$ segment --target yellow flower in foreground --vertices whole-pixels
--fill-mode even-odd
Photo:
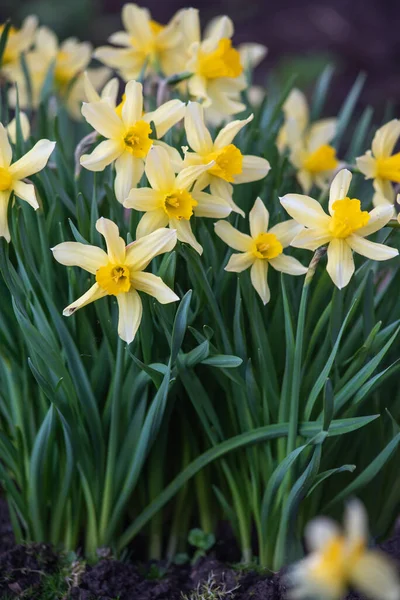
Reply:
[[[96,58],[108,66],[117,69],[122,78],[126,81],[138,78],[143,68],[147,65],[147,72],[157,73],[160,69],[165,75],[171,75],[181,70],[182,48],[181,49],[182,34],[178,23],[174,17],[168,25],[164,26],[151,19],[149,11],[129,2],[122,7],[122,21],[126,31],[118,31],[109,38],[110,42],[122,47],[119,48],[104,46],[97,49],[94,54]]]
[[[20,29],[18,29],[11,27],[9,31],[7,41],[3,55],[2,62],[2,68],[7,76],[8,68],[20,65],[20,60],[21,54],[29,49],[33,43],[38,21],[37,16],[28,16],[24,21]],[[0,36],[4,29],[4,23],[0,27]]]
[[[150,151],[146,161],[145,172],[151,188],[142,188],[132,189],[128,198],[124,203],[125,207],[145,212],[137,228],[136,234],[138,238],[166,225],[176,230],[178,240],[190,244],[200,255],[203,251],[202,247],[197,241],[191,229],[190,220],[192,216],[215,218],[225,218],[230,214],[231,208],[228,202],[222,198],[199,191],[189,191],[195,181],[210,165],[191,166],[184,169],[176,176],[168,155],[164,148],[155,146]]]
[[[21,111],[19,115],[20,119],[20,122],[22,137],[25,142],[29,138],[30,134],[30,125],[29,120],[26,113]],[[10,122],[7,127],[7,131],[10,139],[14,145],[17,139],[17,125],[16,118],[13,118]]]
[[[225,268],[226,271],[241,272],[251,267],[250,273],[252,285],[260,296],[264,304],[268,303],[270,299],[270,291],[267,280],[268,269],[269,265],[279,271],[292,275],[304,275],[308,270],[298,260],[293,257],[283,254],[283,249],[290,245],[292,240],[302,227],[292,219],[274,226],[268,230],[269,222],[269,212],[259,197],[257,199],[249,215],[250,235],[239,232],[228,221],[221,221],[215,224],[215,232],[227,245],[241,252],[231,256]]]
[[[270,169],[270,163],[265,159],[260,157],[248,155],[242,155],[241,151],[232,142],[239,131],[253,119],[252,114],[248,119],[232,121],[222,129],[213,141],[204,121],[203,107],[199,103],[190,102],[186,110],[185,121],[186,135],[189,145],[193,152],[186,152],[183,166],[189,166],[207,164],[214,160],[213,165],[200,177],[195,186],[195,190],[201,190],[209,186],[212,194],[223,198],[230,203],[232,210],[244,216],[244,212],[232,201],[233,189],[232,185],[256,181],[265,177]]]
[[[67,266],[77,266],[95,275],[96,283],[79,299],[64,309],[63,314],[68,317],[84,306],[107,295],[114,295],[117,299],[119,312],[118,335],[128,343],[132,343],[142,318],[142,304],[138,291],[146,293],[154,297],[162,304],[178,301],[178,297],[158,276],[144,271],[154,257],[172,250],[176,243],[176,231],[169,229],[159,229],[153,233],[126,246],[119,234],[118,226],[109,219],[101,218],[96,222],[96,229],[105,237],[107,252],[98,247],[75,242],[62,243],[51,249],[57,262]]]
[[[287,580],[290,586],[289,598],[301,600],[312,597],[333,600],[344,598],[350,586],[374,600],[398,600],[400,596],[400,584],[395,566],[382,552],[367,549],[368,532],[366,512],[362,504],[354,499],[346,507],[344,523],[344,531],[340,529],[334,521],[324,517],[316,518],[307,525],[305,532],[306,544],[311,554],[292,567],[287,574]]]
[[[314,184],[323,189],[339,165],[335,150],[330,144],[336,133],[337,120],[332,118],[318,121],[310,125],[308,105],[304,94],[295,88],[290,94],[283,107],[285,122],[278,136],[277,144],[279,149],[282,150],[287,147],[290,152],[290,159],[297,171],[297,178],[304,192],[308,193]]]
[[[357,166],[367,179],[374,179],[373,184],[375,191],[373,202],[375,206],[382,204],[394,204],[395,200],[395,193],[391,182],[400,183],[400,152],[393,154],[393,150],[400,136],[400,120],[394,119],[386,124],[377,131],[372,142],[372,150],[367,151],[366,154],[356,159]]]
[[[90,155],[83,155],[80,160],[82,166],[92,171],[102,171],[115,160],[116,176],[114,189],[118,201],[123,203],[132,188],[137,185],[144,171],[144,160],[153,144],[161,143],[149,137],[152,133],[156,133],[157,138],[162,138],[170,128],[183,118],[185,106],[180,100],[170,100],[152,112],[143,114],[143,92],[142,85],[135,81],[130,81],[125,87],[125,98],[120,116],[107,99],[97,102],[83,103],[82,113],[88,123],[101,135],[108,139],[99,144]],[[156,132],[151,131],[151,121],[156,126]]]
[[[335,177],[330,187],[329,208],[329,215],[325,213],[320,203],[310,197],[297,194],[288,194],[279,200],[290,216],[306,228],[297,235],[290,244],[295,247],[315,250],[319,247],[328,244],[327,256],[328,256],[327,270],[334,284],[340,289],[348,284],[355,269],[352,251],[373,260],[385,260],[398,256],[398,251],[393,248],[366,240],[365,237],[374,233],[385,226],[393,215],[394,209],[392,205],[378,206],[370,212],[362,211],[360,201],[356,199],[351,199],[347,196],[352,176],[349,170],[343,169]]]
[[[12,150],[7,135],[7,131],[4,126],[0,123],[0,237],[4,237],[8,241],[10,241],[10,235],[8,226],[7,215],[8,205],[12,191],[19,198],[29,203],[35,210],[39,208],[33,184],[24,182],[23,179],[38,172],[44,168],[54,148],[55,143],[46,139],[39,140],[31,150],[14,163],[12,163]]]

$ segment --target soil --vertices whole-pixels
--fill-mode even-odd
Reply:
[[[59,597],[65,600],[184,600],[192,600],[191,592],[198,589],[200,593],[196,598],[211,598],[229,600],[284,600],[286,591],[282,572],[273,574],[269,572],[241,571],[231,567],[232,563],[222,561],[226,551],[226,560],[236,560],[238,550],[227,528],[223,526],[219,529],[221,534],[225,534],[227,541],[218,543],[210,556],[200,559],[194,566],[186,565],[167,565],[162,562],[138,563],[122,562],[110,559],[104,559],[94,566],[85,568],[69,569],[78,574],[76,578],[69,576],[69,592],[65,595],[54,595],[54,600]],[[48,544],[15,545],[6,504],[0,498],[0,598],[23,598],[27,600],[42,599],[42,590],[46,577],[59,571],[61,566],[60,558]],[[397,563],[400,572],[400,531],[397,527],[394,536],[379,547]],[[362,600],[361,596],[351,593],[346,600]],[[206,589],[213,590],[214,595],[206,595]]]

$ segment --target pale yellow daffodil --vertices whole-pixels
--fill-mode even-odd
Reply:
[[[30,134],[30,125],[29,120],[26,114],[21,110],[19,114],[21,130],[23,140],[25,141],[29,138]],[[17,137],[17,125],[16,118],[13,118],[10,122],[7,127],[7,132],[12,143],[16,145]]]
[[[370,212],[362,211],[360,201],[356,199],[350,199],[347,194],[350,186],[352,175],[349,170],[343,169],[335,176],[330,188],[329,207],[329,214],[325,213],[320,203],[310,197],[297,194],[287,194],[279,200],[291,217],[306,228],[297,235],[290,244],[295,247],[315,250],[321,246],[328,244],[327,255],[328,259],[327,270],[334,284],[340,289],[344,288],[349,282],[355,270],[353,255],[353,251],[370,259],[380,261],[389,259],[398,255],[397,249],[366,240],[365,237],[374,233],[385,226],[392,216],[394,211],[393,206],[387,205],[377,207]]]
[[[38,22],[37,16],[27,16],[19,30],[11,26],[9,31],[7,40],[2,59],[2,72],[8,77],[13,68],[17,67],[20,68],[20,62],[21,54],[27,51],[32,46]],[[0,24],[0,36],[4,29],[4,24]]]
[[[0,237],[4,237],[9,243],[10,235],[7,218],[7,213],[10,197],[12,193],[29,204],[36,210],[39,206],[36,196],[34,185],[23,181],[27,177],[36,173],[44,168],[55,146],[55,142],[44,139],[38,141],[33,148],[18,160],[12,164],[12,149],[8,139],[6,128],[0,122]]]
[[[130,2],[122,7],[122,20],[125,30],[114,33],[108,40],[120,48],[105,46],[99,47],[94,54],[96,58],[108,66],[114,68],[125,81],[138,78],[146,65],[146,73],[156,73],[160,71],[165,75],[171,75],[182,70],[182,35],[178,21],[174,17],[165,27],[152,19],[149,11]]]
[[[96,276],[96,283],[80,298],[64,309],[63,314],[68,317],[84,306],[108,295],[114,295],[117,299],[119,312],[118,333],[121,338],[128,343],[132,342],[139,327],[142,316],[142,304],[138,291],[151,295],[163,304],[179,300],[178,296],[156,275],[144,271],[154,257],[172,250],[176,244],[176,232],[171,229],[160,229],[126,246],[115,223],[108,219],[100,218],[96,223],[96,229],[105,237],[107,252],[98,247],[75,242],[64,242],[51,249],[57,262],[67,266],[77,266]]]
[[[297,172],[297,179],[304,192],[308,194],[314,184],[323,190],[340,164],[336,156],[336,151],[330,143],[336,134],[337,124],[337,119],[331,118],[318,121],[310,124],[308,104],[304,94],[297,89],[293,89],[289,95],[283,107],[285,119],[284,125],[278,135],[277,144],[281,151],[288,147],[290,159]]]
[[[226,265],[225,270],[233,272],[241,272],[249,268],[252,284],[265,305],[270,301],[270,291],[267,279],[269,265],[278,271],[292,275],[304,275],[308,270],[296,258],[283,254],[283,249],[289,246],[292,240],[302,228],[299,224],[292,220],[280,223],[269,229],[269,212],[260,198],[257,199],[249,214],[250,236],[238,231],[227,221],[220,221],[215,224],[215,232],[227,245],[241,253],[233,254]]]
[[[214,218],[225,218],[231,213],[231,207],[225,199],[199,191],[189,191],[193,184],[200,175],[207,169],[209,165],[202,165],[192,166],[182,169],[176,177],[168,155],[164,148],[155,146],[150,151],[146,160],[145,173],[152,188],[133,188],[124,204],[125,207],[145,212],[139,223],[136,233],[138,238],[166,225],[176,230],[178,240],[189,244],[200,254],[204,251],[196,239],[191,228],[190,220],[192,216]]]
[[[144,160],[153,144],[160,144],[160,142],[149,137],[152,133],[151,122],[155,124],[157,138],[162,138],[168,130],[184,117],[185,105],[179,100],[171,100],[162,105],[153,112],[143,113],[143,91],[141,83],[134,81],[129,81],[125,89],[125,97],[120,116],[107,99],[96,102],[83,103],[82,113],[87,122],[101,135],[108,139],[99,144],[91,154],[82,156],[80,160],[82,166],[91,171],[102,171],[115,160],[116,176],[114,188],[117,200],[122,203],[128,196],[131,189],[137,185],[144,171]]]
[[[375,192],[373,198],[373,204],[376,206],[382,204],[394,204],[395,200],[395,192],[391,182],[400,183],[400,152],[393,154],[394,148],[400,136],[400,120],[394,119],[377,130],[372,142],[372,150],[368,150],[366,154],[356,159],[357,166],[367,179],[373,179],[373,185]]]
[[[324,517],[316,518],[307,525],[305,532],[306,546],[312,553],[288,570],[286,578],[290,587],[288,597],[294,600],[301,600],[314,597],[329,600],[338,600],[343,599],[351,586],[368,598],[375,600],[400,600],[400,583],[395,566],[386,555],[377,550],[371,550],[367,548],[368,536],[367,515],[364,507],[358,500],[352,500],[346,507],[343,530],[331,519]]]
[[[207,164],[214,160],[213,165],[197,180],[195,190],[203,190],[209,186],[212,194],[225,199],[230,203],[232,210],[244,216],[244,212],[232,200],[233,189],[232,185],[256,181],[265,177],[270,169],[270,163],[265,159],[257,156],[243,155],[237,146],[233,145],[233,140],[240,130],[253,119],[252,114],[248,119],[232,121],[221,130],[213,142],[211,135],[204,122],[204,115],[202,105],[191,101],[187,107],[185,117],[185,127],[187,140],[192,152],[186,151],[183,166],[189,166]]]

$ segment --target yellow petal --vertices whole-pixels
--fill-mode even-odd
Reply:
[[[112,221],[101,216],[96,223],[96,228],[98,232],[104,236],[107,248],[107,253],[111,262],[116,263],[124,263],[125,259],[125,242],[119,235],[119,227]]]
[[[155,210],[146,212],[140,220],[136,230],[136,239],[142,238],[157,230],[161,228],[165,228],[169,223],[169,219],[164,209],[160,208]]]
[[[357,235],[360,236],[365,237],[374,233],[384,227],[394,215],[394,207],[391,203],[390,204],[378,206],[372,210],[369,214],[369,220],[367,225],[357,230]]]
[[[113,108],[117,106],[117,102],[119,87],[119,83],[118,78],[114,77],[106,84],[102,90],[101,95],[101,100],[108,100]]]
[[[175,185],[175,175],[174,170],[169,159],[169,156],[166,150],[160,146],[152,146],[146,159],[145,170],[147,178],[152,188],[158,191],[161,191],[167,194],[173,190]]]
[[[122,121],[118,116],[115,111],[110,105],[107,100],[102,100],[98,102],[83,103],[82,109],[82,113],[87,122],[99,133],[106,138],[120,140],[124,137],[125,129]]]
[[[175,247],[177,238],[176,230],[165,228],[160,228],[155,231],[133,242],[126,247],[126,255],[125,264],[131,267],[133,271],[141,271],[146,268],[154,257],[164,253],[169,252]]]
[[[196,200],[198,204],[193,210],[195,215],[199,217],[214,218],[220,219],[225,218],[231,213],[231,207],[225,199],[203,192],[192,193],[193,200]]]
[[[254,116],[252,113],[247,119],[243,120],[236,120],[229,123],[223,128],[221,130],[217,136],[214,142],[214,149],[221,149],[231,144],[236,136],[240,131],[244,127],[253,120]]]
[[[10,243],[10,234],[8,224],[8,204],[10,196],[10,191],[0,191],[0,237],[4,237]]]
[[[136,290],[132,289],[129,292],[118,294],[117,299],[119,312],[118,327],[118,334],[120,338],[128,344],[130,344],[134,339],[142,318],[142,302]]]
[[[375,158],[388,158],[392,153],[400,134],[400,120],[396,119],[393,119],[377,130],[372,142],[372,151]]]
[[[107,254],[100,248],[95,246],[74,242],[63,242],[52,248],[53,256],[61,264],[68,266],[77,266],[93,274],[101,267],[107,265],[109,261]]]
[[[228,202],[230,206],[232,211],[237,213],[244,217],[245,217],[244,211],[234,202],[232,197],[233,191],[233,186],[228,182],[218,177],[211,176],[209,181],[211,193],[216,196],[223,198]],[[204,177],[202,175],[198,182]],[[206,179],[204,183],[208,183]]]
[[[269,163],[266,159],[256,156],[244,155],[242,165],[242,173],[234,176],[234,182],[237,184],[251,182],[259,180],[265,177],[269,172],[271,167]]]
[[[270,290],[268,284],[267,278],[268,270],[268,260],[256,260],[252,266],[250,271],[251,281],[253,286],[263,301],[264,305],[268,303],[270,299]]]
[[[148,122],[154,121],[156,129],[157,138],[161,138],[175,125],[184,118],[186,108],[184,103],[177,99],[166,102],[154,111],[146,114],[144,119]]]
[[[153,140],[153,146],[158,146],[164,148],[168,155],[170,163],[175,173],[179,172],[183,166],[183,160],[180,154],[177,149],[160,140]]]
[[[294,247],[298,248],[311,250],[313,251],[322,246],[325,245],[331,241],[332,237],[330,233],[320,229],[314,229],[303,229],[292,239],[291,244]]]
[[[283,106],[283,110],[286,120],[292,119],[295,122],[299,132],[304,132],[308,124],[309,118],[308,106],[306,98],[303,92],[296,88],[293,88]]]
[[[275,269],[281,272],[291,275],[303,275],[307,272],[308,268],[302,265],[298,260],[291,256],[285,255],[283,253],[278,256],[274,258],[269,260],[270,265]]]
[[[161,278],[151,273],[143,272],[139,272],[131,274],[131,280],[132,284],[136,289],[145,293],[157,299],[161,304],[165,304],[179,300],[179,297],[163,282]]]
[[[317,228],[325,231],[328,229],[330,221],[330,217],[325,213],[321,205],[314,199],[308,196],[297,194],[287,194],[279,200],[282,205],[292,218],[302,225],[311,228]]]
[[[13,185],[13,190],[16,196],[27,202],[29,204],[36,210],[39,208],[39,204],[37,200],[34,186],[32,184],[28,184],[22,181],[15,181]]]
[[[367,551],[357,562],[351,573],[351,582],[354,587],[363,594],[370,598],[378,600],[400,600],[400,583],[396,568],[386,556],[376,551]]]
[[[302,225],[291,219],[273,226],[268,232],[275,235],[281,244],[283,248],[289,246],[293,240],[303,229]]]
[[[185,128],[187,140],[190,147],[194,151],[203,155],[211,153],[213,149],[213,144],[211,136],[204,122],[204,111],[202,106],[196,102],[189,102],[186,109],[185,120]]]
[[[143,92],[142,83],[135,81],[129,81],[125,88],[125,100],[122,109],[122,120],[126,128],[133,126],[138,121],[142,119],[143,109]]]
[[[227,221],[220,221],[215,224],[215,232],[227,245],[236,250],[243,252],[247,252],[251,249],[253,242],[252,238],[250,236],[240,232],[236,229]]]
[[[138,48],[146,47],[153,37],[150,25],[151,17],[149,12],[146,8],[142,8],[132,3],[126,3],[122,9],[122,21],[126,29],[134,40]]]
[[[328,259],[327,266],[327,270],[334,284],[340,289],[344,288],[349,282],[353,274],[355,269],[352,251],[350,247],[345,240],[334,238],[329,244],[327,253]]]
[[[398,254],[398,250],[379,243],[372,242],[355,234],[353,234],[346,239],[349,246],[357,253],[370,259],[381,261],[390,259],[396,257]]]
[[[9,167],[9,171],[14,179],[22,179],[36,173],[44,168],[46,165],[50,156],[54,149],[56,143],[45,139],[43,139],[38,141],[30,151]]]
[[[101,99],[90,79],[86,70],[84,73],[83,81],[84,89],[86,100],[88,102],[97,102],[101,100]]]
[[[248,252],[237,254],[233,254],[230,258],[226,266],[225,265],[225,270],[231,272],[241,272],[247,269],[252,266],[256,259],[253,254],[254,253]]]
[[[165,196],[163,193],[151,188],[132,188],[128,197],[124,202],[124,206],[127,208],[132,208],[136,210],[145,212],[149,211],[153,211],[163,206],[165,200]]]
[[[115,162],[116,174],[114,189],[117,200],[122,204],[128,197],[131,190],[133,188],[139,183],[144,171],[144,164],[143,160],[134,156],[128,152],[124,152]]]
[[[269,213],[266,207],[260,197],[258,197],[255,202],[249,214],[250,233],[253,238],[257,237],[261,233],[268,231],[269,219]]]
[[[179,241],[186,243],[193,247],[200,256],[204,250],[197,240],[194,235],[191,226],[190,221],[182,219],[183,220],[171,219],[170,222],[170,227],[176,228],[177,237]]]
[[[332,205],[336,200],[341,200],[347,197],[351,182],[352,178],[352,174],[349,170],[345,169],[341,169],[334,178],[332,182],[330,187],[329,202],[329,210],[331,213]]]
[[[102,142],[93,150],[91,154],[85,154],[81,156],[80,163],[83,167],[91,171],[102,171],[115,160],[124,152],[124,147],[122,143],[115,140],[110,139]]]
[[[175,185],[177,189],[187,189],[204,173],[209,169],[212,163],[207,163],[209,164],[195,166],[191,166],[184,169],[178,174],[176,178]]]
[[[77,300],[68,306],[63,310],[63,316],[70,316],[76,312],[79,309],[107,295],[107,292],[100,287],[96,282],[90,289]]]

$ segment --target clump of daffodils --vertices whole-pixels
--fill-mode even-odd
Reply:
[[[311,553],[289,571],[288,581],[290,585],[289,597],[294,599],[321,598],[336,600],[343,598],[350,586],[370,598],[378,600],[398,600],[400,596],[400,582],[396,569],[387,556],[376,550],[370,550],[367,545],[368,541],[367,515],[364,506],[357,500],[352,500],[346,507],[343,530],[333,521],[327,518],[317,518],[308,524],[305,531],[306,546]]]

